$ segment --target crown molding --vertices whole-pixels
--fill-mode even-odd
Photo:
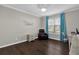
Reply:
[[[18,8],[13,7],[6,4],[2,4],[3,7],[6,7],[17,11],[27,14],[37,17],[41,17],[38,15],[36,15],[30,12],[25,11]]]
[[[79,9],[78,5],[77,7],[75,7],[68,9],[63,12],[67,13],[72,12],[78,10],[79,10]]]
[[[9,8],[23,13],[31,15],[37,17],[41,17],[45,15],[40,15],[34,14],[30,12],[25,11],[18,8],[16,8],[6,4],[2,4],[1,6]],[[72,11],[79,10],[79,7],[78,6],[74,6],[76,7],[73,7],[63,11],[63,12],[67,13]],[[57,12],[57,14],[58,14],[58,13]]]

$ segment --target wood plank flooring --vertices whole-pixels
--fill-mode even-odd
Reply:
[[[68,45],[69,44],[61,42],[50,39],[48,40],[39,40],[37,39],[31,42],[25,42],[18,44],[7,47],[3,48],[0,48],[0,55],[68,55],[69,54],[69,50]]]

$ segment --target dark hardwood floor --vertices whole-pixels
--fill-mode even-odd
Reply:
[[[68,55],[69,54],[69,50],[68,45],[69,44],[61,42],[49,39],[50,40],[40,40],[36,39],[35,41],[29,42],[25,42],[18,44],[7,47],[3,48],[0,49],[0,55]]]

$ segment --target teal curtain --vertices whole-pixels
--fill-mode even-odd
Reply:
[[[48,33],[48,22],[49,16],[46,16],[46,33]]]
[[[65,40],[63,39],[67,39],[67,34],[66,27],[65,14],[66,13],[61,13],[60,16],[60,40],[63,41]]]

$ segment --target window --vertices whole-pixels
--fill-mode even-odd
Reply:
[[[48,22],[48,29],[49,33],[60,33],[60,16],[58,15],[54,16],[50,16]]]

